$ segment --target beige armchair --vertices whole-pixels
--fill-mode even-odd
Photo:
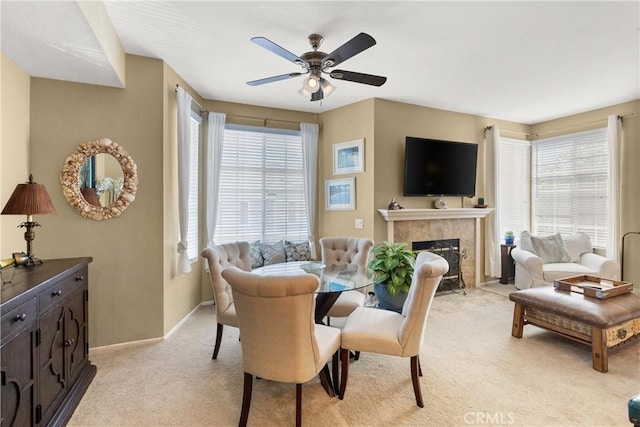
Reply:
[[[594,253],[589,236],[583,232],[570,235],[562,235],[558,234],[545,237],[532,236],[527,232],[523,232],[517,245],[511,250],[511,255],[515,263],[515,277],[514,284],[517,289],[551,285],[555,280],[576,275],[594,275],[604,278],[618,280],[620,272],[620,267],[618,262]]]
[[[330,396],[335,396],[338,374],[338,351],[340,344],[340,330],[329,326],[314,324],[314,294],[319,284],[318,276],[307,274],[292,276],[263,276],[245,272],[235,267],[228,267],[221,273],[231,286],[236,307],[241,336],[242,356],[244,375],[244,390],[240,426],[245,426],[248,420],[252,391],[253,376],[269,380],[288,383],[296,383],[296,426],[301,425],[301,385],[318,375]],[[332,358],[334,383],[332,385],[327,363]]]
[[[370,352],[403,357],[410,357],[411,374],[416,402],[419,407],[424,407],[418,375],[422,375],[419,362],[419,353],[423,343],[425,328],[430,307],[443,274],[447,272],[449,268],[447,261],[438,255],[430,252],[420,252],[417,257],[411,286],[401,314],[391,311],[365,307],[358,308],[348,317],[342,330],[342,340],[341,349],[342,367],[341,385],[339,395],[340,399],[344,398],[347,383],[349,364],[348,350],[363,352]]]
[[[322,259],[322,263],[328,266],[335,265],[343,265],[354,264],[366,269],[369,252],[374,243],[372,240],[364,238],[334,237],[325,237],[320,239]],[[366,288],[342,292],[329,311],[326,317],[346,317],[357,308],[364,305],[366,298]]]
[[[208,262],[209,273],[213,291],[214,302],[216,307],[217,329],[215,344],[212,359],[216,359],[219,351],[223,332],[223,325],[237,327],[238,325],[231,288],[221,274],[223,269],[230,266],[235,266],[246,271],[251,271],[251,262],[249,254],[249,242],[238,242],[228,244],[216,245],[213,247],[204,249],[201,254]]]

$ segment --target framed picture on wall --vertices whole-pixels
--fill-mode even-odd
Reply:
[[[330,180],[325,180],[325,190],[326,210],[355,210],[355,180],[354,176],[349,178]]]
[[[333,145],[333,154],[334,166],[333,171],[334,175],[353,173],[359,173],[364,172],[364,138],[361,139],[339,143]]]

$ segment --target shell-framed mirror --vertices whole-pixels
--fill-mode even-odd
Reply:
[[[81,216],[95,220],[101,220],[119,217],[135,199],[138,181],[136,164],[126,150],[118,144],[107,138],[81,143],[77,148],[66,160],[60,176],[63,192],[68,202]]]

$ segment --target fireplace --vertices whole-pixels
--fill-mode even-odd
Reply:
[[[481,282],[481,219],[493,212],[494,208],[451,208],[447,209],[420,209],[378,210],[387,226],[386,240],[393,242],[406,242],[411,248],[414,241],[428,241],[440,239],[445,240],[454,235],[459,241],[459,252],[463,255],[460,259],[459,267],[466,287],[478,286]]]
[[[436,293],[451,292],[462,289],[463,293],[466,286],[461,266],[462,260],[466,258],[466,250],[461,250],[460,245],[460,239],[441,239],[439,240],[416,241],[412,242],[412,250],[419,252],[422,251],[428,251],[437,254],[446,260],[449,265],[449,270],[444,275],[438,287]]]

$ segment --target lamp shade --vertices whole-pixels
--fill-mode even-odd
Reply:
[[[32,215],[55,214],[57,213],[53,204],[44,186],[33,181],[32,175],[30,175],[29,182],[18,185],[7,202],[1,214]]]

